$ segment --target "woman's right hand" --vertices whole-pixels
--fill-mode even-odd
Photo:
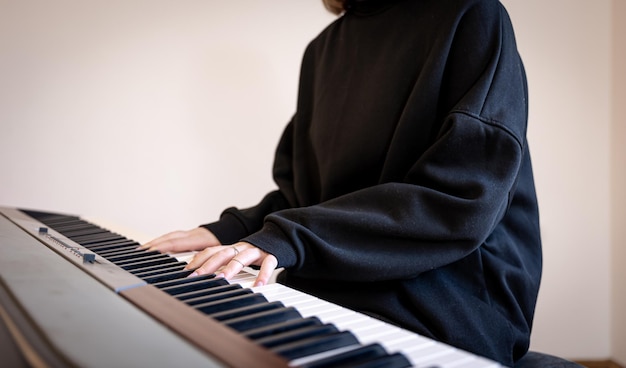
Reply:
[[[199,227],[190,230],[182,231],[176,231],[168,233],[140,246],[139,249],[142,249],[151,251],[155,250],[164,253],[177,253],[189,251],[200,251],[208,247],[217,246],[222,245],[215,235],[207,229]]]

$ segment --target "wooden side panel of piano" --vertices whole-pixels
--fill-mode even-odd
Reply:
[[[169,367],[183,365],[187,367],[286,367],[322,361],[324,355],[333,355],[335,351],[318,353],[311,357],[291,359],[264,347],[237,331],[193,308],[153,285],[186,281],[187,277],[172,270],[169,281],[154,282],[155,278],[135,276],[151,272],[133,273],[124,270],[91,248],[58,232],[54,228],[16,209],[0,207],[0,325],[4,325],[5,339],[9,333],[13,341],[2,341],[5,351],[17,348],[21,354],[14,354],[14,362],[23,362],[26,366],[133,367]],[[435,367],[500,367],[496,363],[423,337],[295,291],[278,284],[271,284],[251,291],[263,294],[267,300],[294,306],[303,317],[313,317],[338,326],[341,331],[354,331],[362,345],[381,342],[390,354],[402,355],[414,366]],[[255,276],[245,274],[232,281],[247,289]],[[355,349],[351,346],[336,351]]]

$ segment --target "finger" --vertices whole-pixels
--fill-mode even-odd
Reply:
[[[186,231],[175,231],[160,236],[138,247],[140,249],[150,249],[154,247],[158,247],[160,244],[165,243],[173,239],[185,236]]]
[[[201,250],[207,247],[208,245],[205,241],[201,235],[190,234],[180,237],[175,237],[161,242],[152,246],[147,250],[157,250],[163,253],[171,252],[172,253],[180,252],[189,251]]]
[[[221,271],[223,275],[226,279],[230,279],[241,271],[245,267],[257,263],[261,260],[263,255],[261,250],[249,244],[240,242],[234,245],[238,250],[238,254],[230,259]]]
[[[194,257],[184,269],[196,269],[190,276],[191,277],[201,275],[214,273],[222,267],[228,264],[233,257],[233,249],[229,246],[221,246],[217,247],[210,247],[195,255]]]
[[[219,241],[211,232],[206,229],[200,227],[186,231],[177,231],[166,234],[148,243],[141,247],[142,249],[155,250],[163,253],[168,252],[172,253],[176,252],[193,251],[201,250],[207,247],[212,246],[220,245]]]
[[[258,274],[253,287],[263,286],[268,284],[270,279],[272,276],[278,265],[278,262],[275,256],[268,254],[263,260]]]

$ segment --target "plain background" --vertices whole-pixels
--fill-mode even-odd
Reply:
[[[270,176],[274,150],[281,132],[294,111],[300,60],[306,43],[334,19],[317,0],[230,0],[121,0],[99,1],[69,0],[0,0],[0,205],[80,214],[143,242],[174,229],[186,229],[214,220],[226,206],[252,206],[274,187]],[[545,265],[531,348],[570,358],[602,359],[612,357],[626,363],[625,270],[624,200],[625,84],[623,28],[619,21],[626,16],[624,0],[506,0],[529,76],[531,106],[529,136],[540,203]]]

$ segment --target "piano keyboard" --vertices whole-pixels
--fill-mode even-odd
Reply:
[[[351,310],[336,305],[276,283],[257,287],[251,287],[255,277],[254,271],[249,269],[229,281],[210,275],[188,278],[191,271],[184,270],[185,262],[170,255],[136,250],[138,243],[77,217],[51,213],[1,208],[3,215],[113,291],[132,303],[222,364],[235,367],[341,367],[454,367],[467,368],[500,367],[497,363],[438,342]]]

